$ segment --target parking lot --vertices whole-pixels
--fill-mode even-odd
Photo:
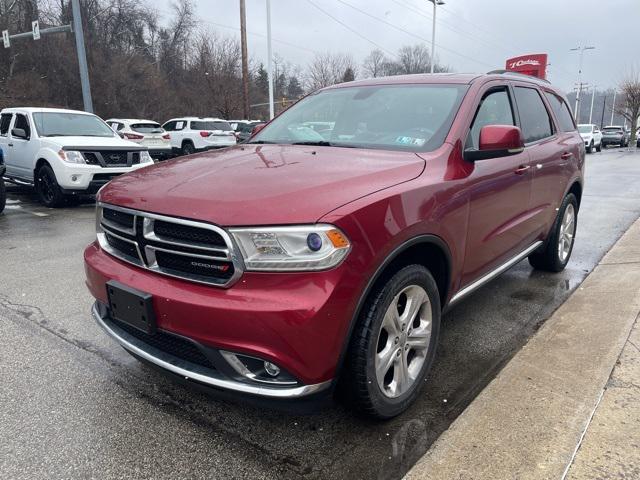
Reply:
[[[534,271],[524,261],[452,309],[445,317],[437,359],[421,397],[406,413],[388,422],[377,423],[363,419],[339,405],[312,414],[296,415],[217,400],[175,383],[137,362],[105,335],[91,319],[89,311],[92,300],[84,285],[82,249],[95,238],[93,204],[89,201],[73,207],[53,210],[39,206],[30,190],[9,185],[7,210],[0,218],[1,265],[0,330],[5,345],[0,351],[0,478],[203,478],[400,478],[553,311],[567,298],[632,222],[640,216],[640,154],[613,149],[587,156],[585,191],[580,212],[575,250],[566,270],[557,275]]]

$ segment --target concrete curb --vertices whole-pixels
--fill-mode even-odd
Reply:
[[[640,219],[629,229],[582,284],[456,420],[406,476],[407,480],[438,479],[560,479],[566,475],[597,407],[616,362],[629,336],[630,331],[640,311]]]

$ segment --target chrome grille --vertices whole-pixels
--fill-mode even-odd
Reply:
[[[242,273],[242,265],[236,254],[230,237],[223,229],[211,224],[154,214],[100,203],[97,207],[97,236],[101,247],[114,257],[158,273],[197,282],[223,287],[230,287]]]

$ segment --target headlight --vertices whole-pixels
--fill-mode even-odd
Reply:
[[[145,150],[140,152],[140,163],[153,163],[153,160],[148,151]]]
[[[239,245],[244,261],[246,269],[256,271],[307,271],[328,269],[337,265],[344,259],[351,247],[350,242],[344,234],[332,225],[320,224],[305,226],[249,228],[231,229],[230,231]]]
[[[69,150],[60,150],[58,153],[59,157],[64,161],[70,163],[81,164],[85,164],[86,162],[81,152],[77,151]]]

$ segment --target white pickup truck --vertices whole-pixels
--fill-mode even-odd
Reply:
[[[0,147],[3,151],[6,170],[3,178],[10,183],[34,186],[41,201],[45,206],[54,207],[62,205],[66,199],[77,195],[94,193],[115,176],[150,165],[153,161],[146,148],[121,138],[100,118],[92,114],[80,111],[30,107],[3,109],[0,113]]]

